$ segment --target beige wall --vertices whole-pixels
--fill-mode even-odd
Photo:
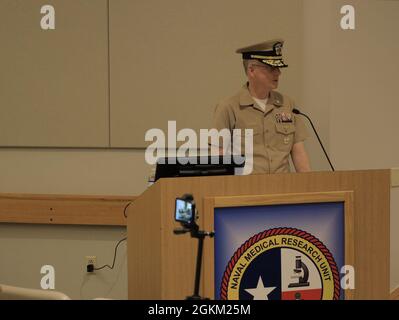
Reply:
[[[282,37],[286,39],[286,50],[290,71],[284,73],[281,87],[296,98],[301,94],[298,86],[301,69],[301,48],[302,29],[297,27],[302,24],[301,8],[303,0],[273,0],[221,1],[207,0],[197,1],[175,0],[166,1],[152,0],[141,1],[121,0],[116,1],[110,0],[110,80],[111,96],[110,103],[111,147],[142,147],[148,145],[144,140],[145,132],[151,128],[167,129],[167,120],[177,121],[177,128],[191,128],[198,131],[211,125],[211,115],[217,102],[237,91],[245,81],[240,55],[235,53],[235,49],[268,39]]]
[[[96,271],[92,274],[86,273],[86,256],[97,256],[97,265],[101,266],[105,264],[112,266],[115,246],[119,240],[126,236],[126,228],[118,227],[70,226],[20,225],[14,224],[0,224],[0,255],[1,259],[0,278],[0,283],[31,288],[40,288],[40,282],[44,274],[40,274],[43,265],[50,265],[54,267],[55,277],[55,290],[63,292],[73,299],[91,299],[98,298],[127,299],[127,267],[126,242],[119,244],[114,269],[105,269]]]
[[[147,179],[151,170],[151,166],[147,165],[144,158],[144,151],[140,150],[74,149],[21,149],[0,148],[0,193],[34,193],[59,194],[106,195],[139,195],[147,185]]]
[[[331,11],[328,1],[322,1],[306,0],[303,5],[303,44],[302,48],[303,56],[303,70],[300,84],[302,91],[302,100],[298,101],[298,106],[301,111],[309,115],[313,121],[326,150],[329,150],[330,142],[329,128],[330,128],[329,116],[330,102],[330,72],[331,64],[325,62],[330,53],[330,40]],[[306,146],[311,157],[311,165],[313,170],[331,170],[328,163],[310,126],[309,127],[310,138],[306,142]]]
[[[292,93],[302,110],[312,116],[333,162],[338,170],[349,169],[386,168],[399,167],[399,150],[396,146],[397,128],[395,121],[399,116],[397,105],[396,88],[399,63],[395,59],[399,53],[393,32],[399,29],[399,1],[349,1],[356,7],[356,31],[344,31],[339,29],[339,7],[347,2],[336,0],[302,0],[303,23],[298,29],[303,30],[296,41],[302,57],[302,66],[293,66],[284,72],[282,87],[285,92]],[[144,163],[143,150],[71,149],[4,149],[0,150],[0,192],[13,193],[40,193],[137,195],[145,189],[150,168]],[[47,256],[41,252],[48,252],[59,269],[67,268],[62,262],[68,249],[68,259],[72,266],[65,274],[65,278],[74,279],[67,283],[59,276],[58,289],[79,298],[79,289],[82,282],[82,255],[92,254],[92,247],[97,251],[97,256],[109,261],[113,246],[123,233],[120,228],[93,228],[9,225],[0,225],[0,253],[1,257],[0,280],[23,285],[38,285],[38,275],[37,266],[47,263]],[[391,191],[391,289],[399,286],[399,237],[397,231],[399,223],[398,187]],[[307,142],[314,170],[328,170],[328,165],[314,137]],[[105,272],[90,279],[93,288],[88,288],[87,296],[95,297],[98,285],[106,290],[115,279],[115,274]],[[122,283],[126,277],[126,267],[121,267],[119,281],[111,291],[110,297],[126,298],[126,289]],[[24,255],[30,257],[27,269],[14,272],[14,262],[19,262]],[[58,250],[48,247],[46,239],[52,239],[55,246],[65,250]],[[233,92],[241,82],[241,78],[231,84]],[[241,66],[238,62],[235,72],[241,75]],[[294,71],[299,74],[293,77],[289,74]],[[39,240],[42,233],[48,236]],[[124,263],[121,256],[117,263]],[[33,244],[28,249],[27,243]]]
[[[15,224],[0,224],[0,283],[40,289],[40,267],[49,264],[54,266],[56,275],[55,289],[63,292],[74,299],[91,299],[101,297],[116,299],[127,299],[127,272],[126,243],[119,245],[118,253],[114,270],[105,269],[92,274],[85,273],[85,255],[96,255],[98,265],[111,264],[116,243],[126,235],[126,229],[119,227],[77,226],[58,226]],[[0,149],[0,193],[76,194],[89,195],[139,195],[146,187],[151,167],[145,164],[143,151],[125,150],[44,149]]]
[[[107,0],[84,1],[80,0],[65,1],[61,0],[1,0],[0,5],[0,36],[1,42],[0,65],[0,146],[9,146],[109,147],[108,72]],[[40,10],[44,4],[55,6],[55,30],[42,30],[40,26],[41,17]]]

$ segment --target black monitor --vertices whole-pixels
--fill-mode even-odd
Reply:
[[[245,156],[229,156],[207,156],[185,157],[167,157],[159,158],[156,165],[155,181],[161,178],[168,177],[184,177],[205,176],[228,175],[235,175],[235,168],[243,168],[245,164]]]

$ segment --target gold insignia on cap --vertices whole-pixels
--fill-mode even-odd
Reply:
[[[280,42],[278,42],[274,44],[274,50],[276,54],[277,55],[281,56],[282,54],[282,48],[283,44]]]

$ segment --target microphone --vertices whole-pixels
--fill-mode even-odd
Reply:
[[[335,170],[327,154],[319,136],[313,124],[311,119],[308,116],[297,109],[296,108],[292,108],[294,109],[292,110],[294,114],[299,114],[307,118],[310,123],[317,138],[327,159],[329,163],[332,170],[332,171],[336,171]]]

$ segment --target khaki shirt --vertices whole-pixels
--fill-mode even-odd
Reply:
[[[305,140],[308,136],[306,128],[301,118],[293,113],[294,103],[290,98],[276,91],[272,91],[268,99],[265,112],[256,103],[251,96],[246,83],[237,94],[223,101],[216,106],[213,119],[213,128],[220,130],[225,128],[229,129],[232,134],[232,129],[241,129],[241,153],[244,154],[245,148],[245,129],[253,129],[253,169],[252,173],[277,173],[290,171],[289,160],[290,153],[294,144]]]

